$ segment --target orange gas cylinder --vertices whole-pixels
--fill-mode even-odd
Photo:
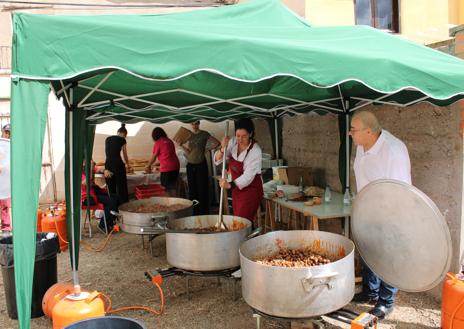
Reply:
[[[52,315],[53,329],[60,329],[69,324],[82,320],[95,317],[105,316],[104,303],[100,297],[100,293],[96,291],[92,292],[93,293],[82,292],[77,296],[70,294],[58,302],[53,308]]]
[[[443,285],[442,296],[442,308],[441,329],[455,329],[464,328],[464,281],[460,280],[454,273],[448,273]]]
[[[43,215],[44,215],[41,209],[39,207],[37,217],[37,232],[42,232],[42,223],[41,225]]]
[[[66,217],[59,213],[53,211],[49,211],[47,215],[42,218],[42,224],[41,224],[43,232],[53,232],[59,234],[59,242],[61,251],[67,250],[68,244],[66,243],[67,239]]]
[[[50,318],[52,317],[52,312],[55,305],[62,299],[73,292],[73,285],[69,283],[60,283],[60,282],[51,286],[46,292],[42,300],[42,308],[45,315]]]
[[[66,217],[66,209],[65,205],[61,204],[58,204],[56,208],[55,212],[57,212],[64,217]]]

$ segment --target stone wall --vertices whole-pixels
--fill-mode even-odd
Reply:
[[[255,131],[255,139],[262,149],[263,152],[266,153],[270,154],[274,158],[273,146],[272,145],[272,140],[269,126],[266,120],[260,119],[256,119],[258,120],[252,120],[254,121]]]
[[[339,136],[338,127],[338,118],[334,115],[329,114],[324,116],[310,115],[284,118],[283,127],[283,158],[286,159],[289,166],[307,167],[311,167],[315,173],[319,173],[316,178],[317,185],[328,185],[333,189],[339,191],[341,190],[338,171]]]
[[[461,127],[461,118],[464,108],[463,103],[445,107],[436,107],[426,103],[407,108],[399,108],[384,106],[374,110],[383,127],[405,142],[409,151],[411,162],[413,185],[420,189],[436,203],[442,214],[444,214],[450,230],[453,249],[452,265],[451,270],[458,271],[462,251],[461,230],[463,175],[463,143]]]
[[[454,44],[453,51],[451,54],[455,56],[460,58],[464,58],[464,25],[460,25],[450,29],[450,37],[454,37],[453,44]]]

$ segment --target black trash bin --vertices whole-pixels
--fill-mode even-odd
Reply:
[[[59,251],[59,242],[56,233],[45,233],[37,233],[36,238],[36,250],[34,271],[33,282],[31,316],[32,318],[39,317],[44,315],[42,308],[42,299],[48,288],[57,282],[57,254]],[[11,319],[18,319],[17,311],[14,270],[13,251],[13,235],[0,238],[0,262],[4,286],[5,296],[8,314]]]
[[[109,329],[107,328],[116,329],[147,329],[143,324],[136,320],[128,318],[116,316],[105,316],[101,317],[92,318],[80,321],[70,324],[62,329]]]

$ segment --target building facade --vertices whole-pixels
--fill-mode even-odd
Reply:
[[[385,30],[389,30],[402,36],[409,40],[423,44],[430,44],[449,39],[449,29],[464,23],[464,1],[460,0],[306,0],[305,7],[305,16],[308,21],[316,26],[354,25],[359,24],[368,25]]]

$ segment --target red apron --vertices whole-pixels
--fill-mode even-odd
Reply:
[[[263,197],[263,185],[261,175],[257,174],[249,185],[240,190],[237,186],[232,187],[232,199],[233,215],[251,220],[255,219],[257,210]],[[235,180],[242,175],[244,171],[242,162],[235,160],[231,155],[229,158],[229,169],[233,180]],[[245,160],[248,153],[253,147],[254,143],[252,143],[251,147],[248,149],[244,159]]]

